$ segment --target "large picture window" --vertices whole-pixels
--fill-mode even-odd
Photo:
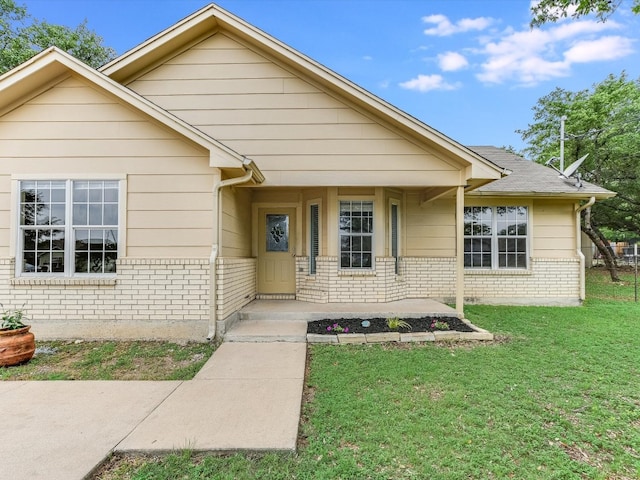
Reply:
[[[369,201],[340,201],[339,224],[340,246],[340,264],[341,268],[369,269],[373,268],[373,202]]]
[[[527,268],[528,250],[527,246],[528,232],[528,208],[523,206],[498,206],[494,207],[464,207],[464,267],[469,268],[499,269],[503,268],[522,269]]]
[[[111,274],[116,272],[116,264],[118,244],[119,181],[32,180],[20,182],[20,240],[19,245],[20,273],[29,274],[51,274],[69,276],[77,274]]]

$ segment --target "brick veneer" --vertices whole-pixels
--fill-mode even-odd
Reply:
[[[79,338],[96,339],[119,338],[170,339],[180,340],[195,339],[205,340],[208,332],[209,312],[209,259],[142,259],[120,258],[117,263],[117,278],[14,278],[14,259],[0,259],[0,302],[7,308],[19,308],[23,306],[36,335],[39,339],[60,338]]]
[[[339,271],[337,257],[318,257],[316,275],[308,275],[308,257],[297,257],[297,299],[314,303],[351,302],[383,302],[408,298],[430,298],[449,303],[455,301],[456,269],[456,257],[404,257],[400,259],[398,275],[394,270],[394,258],[382,257],[376,258],[376,271]],[[531,260],[530,270],[465,270],[465,303],[544,304],[574,305],[580,303],[580,259],[536,258]]]
[[[252,258],[230,258],[222,257],[218,259],[217,284],[217,316],[220,320],[225,319],[256,298],[256,259]]]

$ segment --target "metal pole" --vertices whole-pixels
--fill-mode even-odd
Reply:
[[[565,131],[565,121],[567,120],[567,116],[563,115],[560,120],[561,120],[560,133],[560,171],[564,173],[564,153]]]

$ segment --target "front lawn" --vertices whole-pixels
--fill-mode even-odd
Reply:
[[[155,341],[40,341],[36,338],[36,353],[31,361],[23,365],[8,367],[0,367],[0,380],[187,380],[192,378],[206,362],[215,350],[215,345],[208,343],[197,343],[177,344]]]
[[[633,302],[633,283],[610,287],[600,280],[601,272],[590,272],[588,281],[593,297],[580,308],[503,307],[469,306],[466,315],[475,324],[494,332],[499,340],[491,344],[410,345],[310,346],[310,371],[299,450],[295,455],[280,454],[215,456],[179,452],[168,457],[115,459],[95,478],[112,479],[352,479],[505,479],[640,479],[640,307]]]

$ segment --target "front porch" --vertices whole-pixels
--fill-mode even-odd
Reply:
[[[461,317],[454,308],[431,299],[405,299],[383,303],[311,303],[295,300],[255,300],[241,309],[232,318],[218,324],[220,338],[232,342],[267,342],[280,341],[284,342],[337,343],[339,339],[327,336],[323,339],[307,336],[307,322],[315,320],[349,318],[387,318],[392,317],[409,318],[432,317]],[[435,332],[439,335],[414,333],[398,334],[396,341],[425,341],[467,339],[492,340],[493,335],[472,325],[476,333],[448,332]],[[363,342],[341,342],[344,343],[378,343],[382,341],[394,341],[391,337],[355,335],[346,334],[338,337],[353,340],[359,340]]]

